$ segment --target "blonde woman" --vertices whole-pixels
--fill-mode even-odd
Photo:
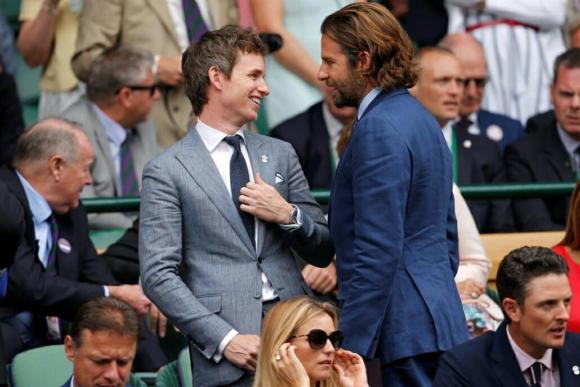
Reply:
[[[368,386],[365,366],[360,356],[340,348],[343,338],[341,332],[337,330],[338,320],[336,308],[331,304],[303,296],[281,302],[274,306],[264,319],[261,337],[261,343],[254,387],[364,387]]]

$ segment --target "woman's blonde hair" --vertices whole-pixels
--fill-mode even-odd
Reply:
[[[315,317],[326,314],[331,317],[335,327],[338,325],[338,314],[335,306],[328,302],[324,302],[304,296],[301,296],[277,303],[270,311],[263,320],[261,336],[260,349],[255,379],[253,387],[292,387],[283,380],[277,373],[271,364],[271,360],[282,344],[288,341],[289,337],[295,335],[300,327]],[[319,387],[339,387],[338,376],[333,369],[331,377],[327,380],[319,383]]]

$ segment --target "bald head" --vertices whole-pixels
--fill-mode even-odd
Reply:
[[[487,69],[486,65],[485,54],[481,45],[472,35],[465,33],[457,33],[448,35],[440,42],[440,46],[451,50],[461,64],[466,83],[460,108],[460,115],[466,117],[475,112],[479,111],[480,109],[484,94],[484,88],[487,78]]]

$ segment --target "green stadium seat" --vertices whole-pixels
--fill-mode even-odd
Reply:
[[[177,370],[181,387],[193,387],[193,383],[191,366],[189,348],[184,348],[179,354],[177,360]]]
[[[10,379],[13,387],[50,386],[61,386],[71,376],[73,368],[71,362],[65,357],[64,345],[53,345],[32,349],[18,354],[13,360],[10,369]]]
[[[178,375],[177,368],[177,362],[173,361],[165,365],[158,375],[156,381],[155,386],[160,387],[181,387]]]

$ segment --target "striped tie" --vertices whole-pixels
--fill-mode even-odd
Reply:
[[[204,33],[208,31],[208,29],[204,21],[199,8],[195,0],[182,0],[183,9],[184,13],[184,19],[187,30],[189,41],[193,43],[198,41]]]
[[[52,274],[56,274],[56,254],[59,235],[58,237],[58,225],[54,216],[55,215],[51,215],[48,219],[49,224],[50,228],[50,239],[52,243],[48,256],[46,268],[47,272]]]
[[[127,136],[121,146],[120,155],[121,161],[120,165],[121,181],[122,190],[121,191],[122,196],[139,196],[139,189],[134,164],[132,153],[129,145],[130,139],[132,135],[128,132]]]

